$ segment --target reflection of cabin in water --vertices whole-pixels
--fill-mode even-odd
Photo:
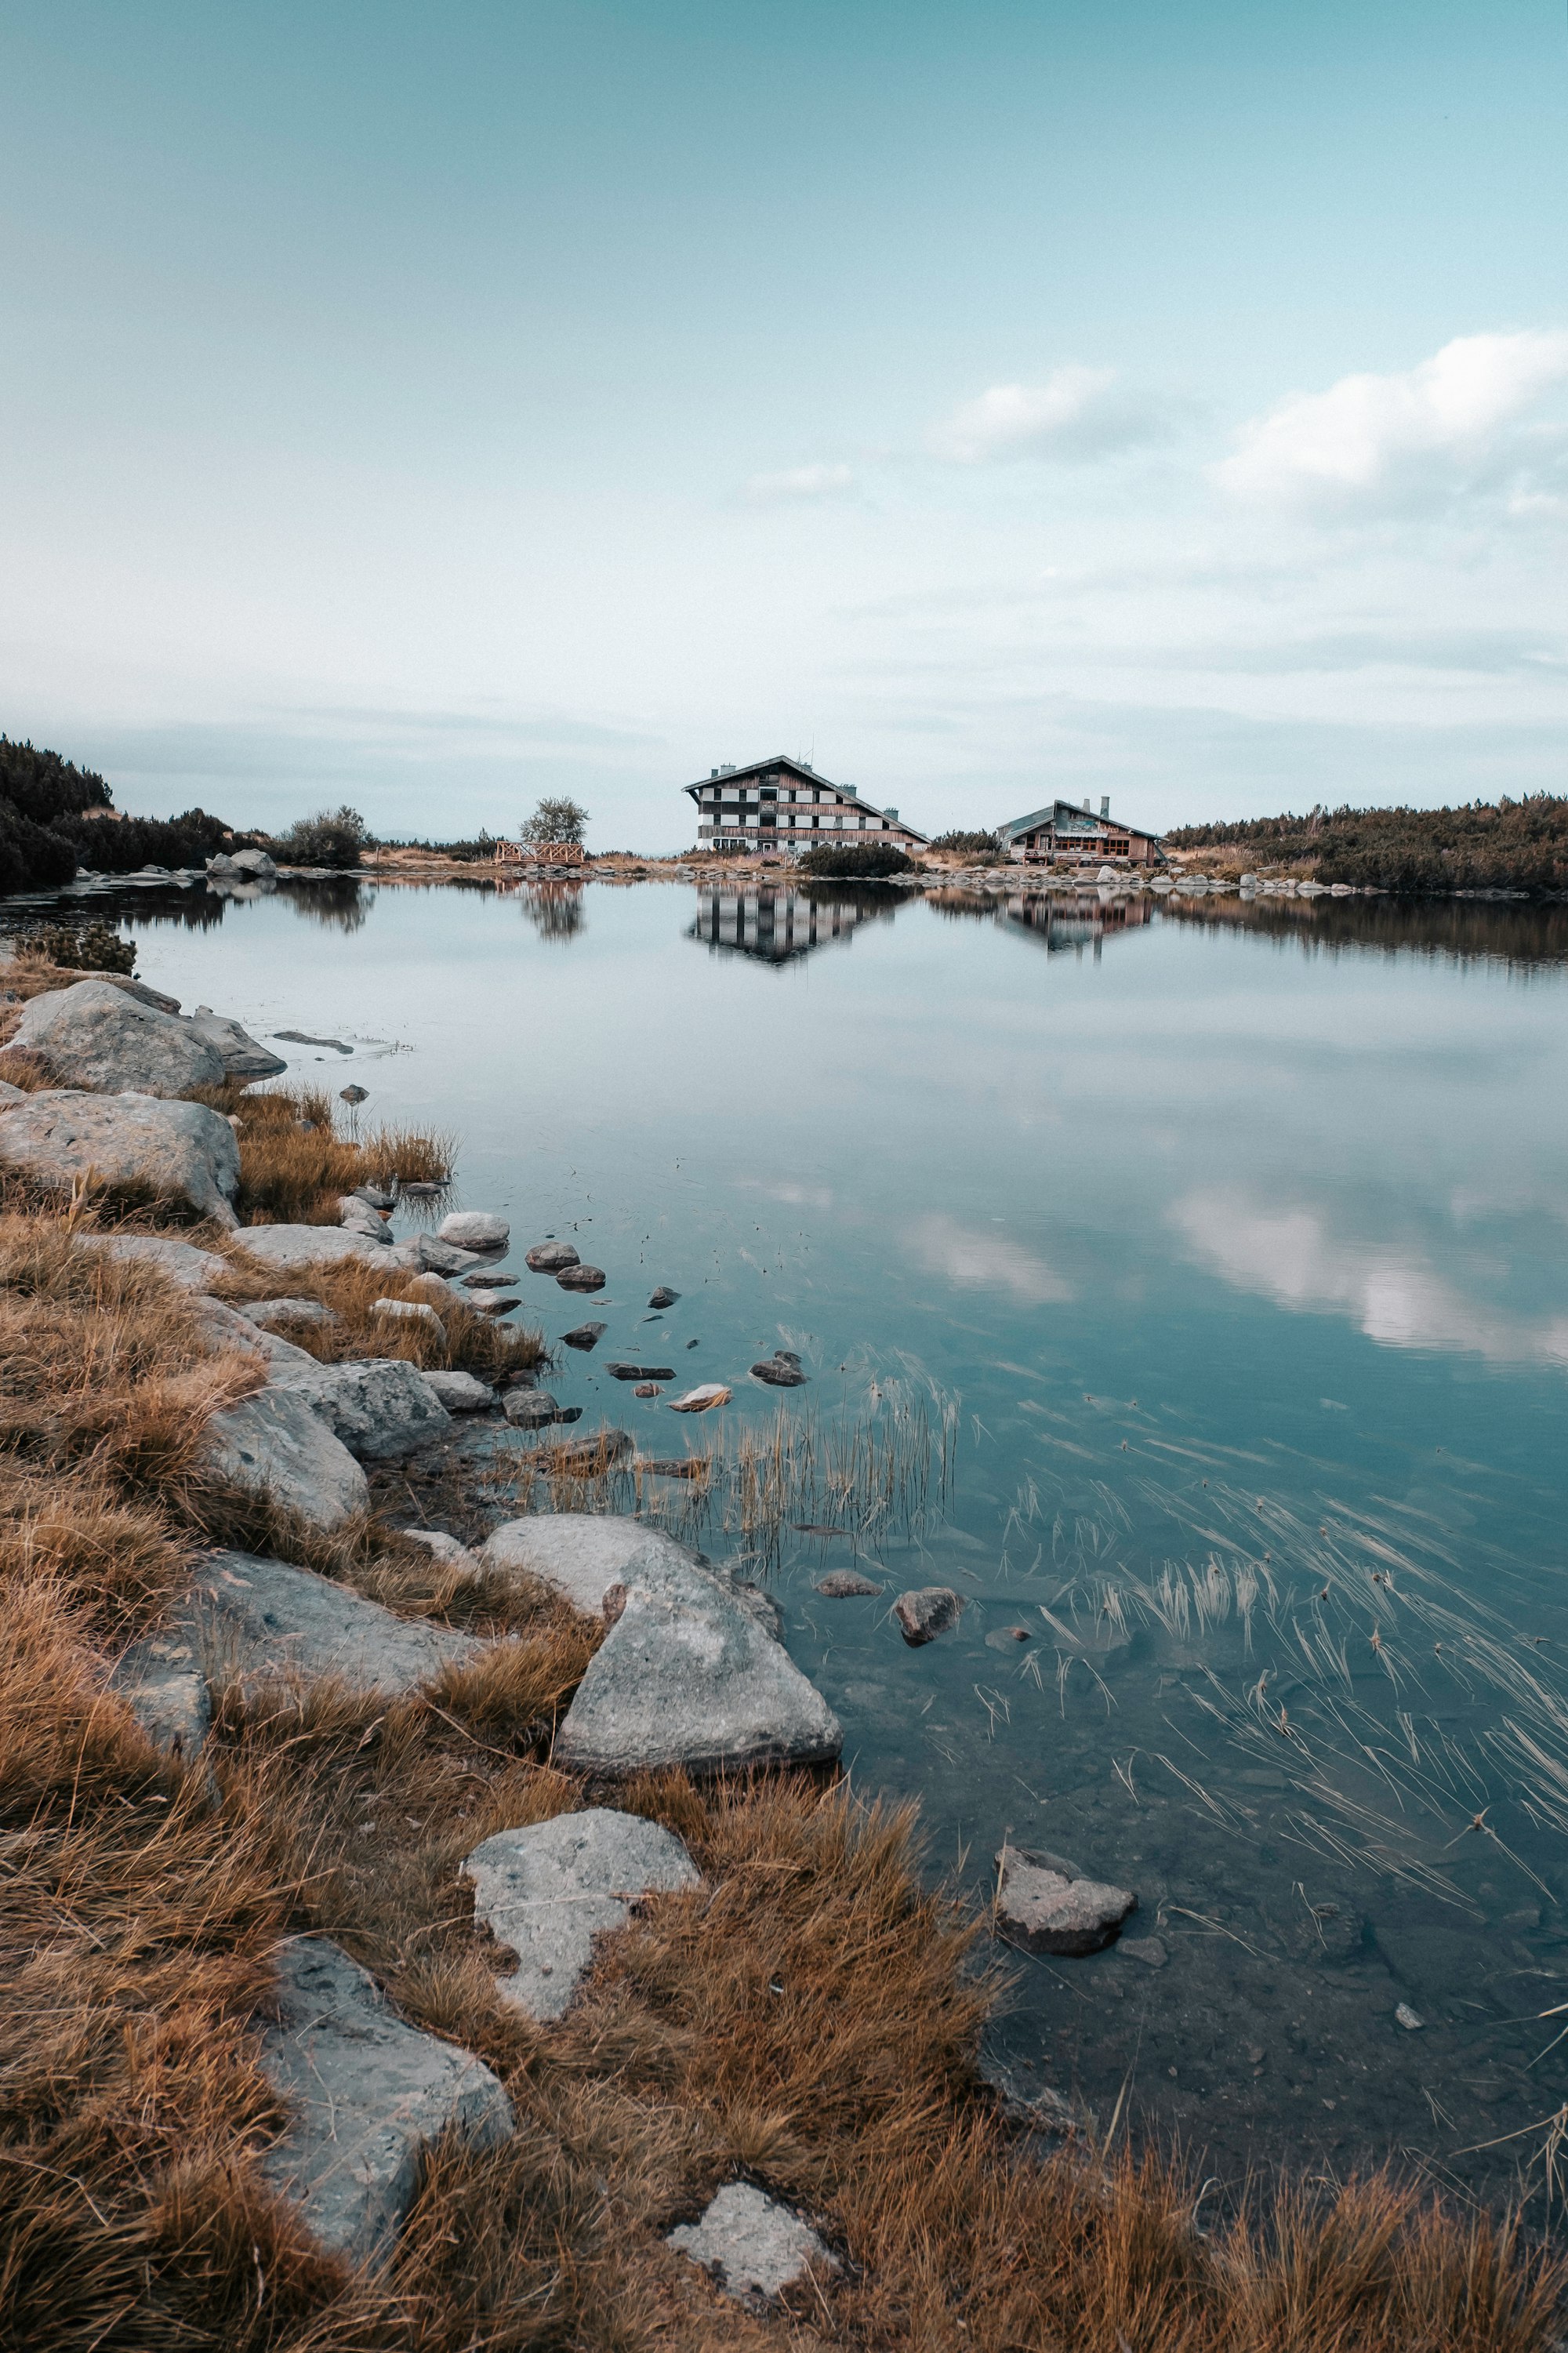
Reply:
[[[1074,891],[1014,894],[1000,912],[1005,923],[1026,934],[1050,954],[1092,947],[1097,957],[1106,935],[1147,926],[1152,920],[1151,902],[1142,895]]]
[[[928,847],[927,838],[900,821],[896,807],[878,808],[862,799],[855,786],[831,784],[803,761],[778,755],[743,766],[713,767],[709,779],[683,788],[698,806],[700,846],[726,850],[797,854],[852,837],[858,844],[892,847],[910,852]]]
[[[797,889],[702,887],[698,892],[698,914],[687,935],[717,952],[742,954],[774,965],[796,960],[828,944],[847,942],[868,911],[852,900],[837,896],[815,896]]]
[[[1055,860],[1082,863],[1123,861],[1141,866],[1160,862],[1163,855],[1160,838],[1110,818],[1109,797],[1102,797],[1099,817],[1093,816],[1088,798],[1079,805],[1059,798],[1051,805],[998,828],[1009,858],[1022,863]]]

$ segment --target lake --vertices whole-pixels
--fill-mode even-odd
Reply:
[[[784,1607],[789,1648],[839,1712],[856,1785],[921,1800],[933,1866],[984,1894],[1006,1835],[1139,1892],[1127,1948],[1077,1962],[1014,1957],[1016,1982],[994,2042],[1016,2074],[1184,2141],[1225,2179],[1283,2157],[1343,2172],[1391,2153],[1451,2186],[1498,2195],[1522,2171],[1539,2189],[1548,2126],[1564,2104],[1568,1745],[1564,1386],[1568,1378],[1568,933],[1563,910],[1355,902],[1167,902],[648,885],[537,891],[334,883],[231,899],[162,884],[93,890],[88,903],[134,930],[143,978],[267,1035],[295,1028],[343,1046],[289,1046],[290,1078],[369,1089],[365,1115],[447,1127],[462,1139],[456,1203],[506,1211],[518,1246],[563,1234],[610,1277],[593,1304],[527,1276],[522,1313],[553,1339],[591,1314],[610,1326],[594,1355],[563,1351],[553,1392],[659,1454],[750,1439],[791,1467],[784,1526],[699,1530],[716,1555],[749,1549]],[[723,1413],[689,1421],[608,1378],[604,1360],[626,1355],[735,1387]],[[917,1651],[888,1614],[901,1588],[941,1583],[967,1599],[958,1628]],[[769,1392],[747,1370],[779,1345],[800,1353],[808,1385]],[[858,1565],[886,1590],[831,1602],[814,1590],[825,1569]],[[681,1297],[650,1321],[656,1283]]]

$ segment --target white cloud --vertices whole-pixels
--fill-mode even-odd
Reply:
[[[1386,1347],[1476,1354],[1490,1361],[1568,1364],[1568,1316],[1523,1317],[1467,1296],[1435,1267],[1423,1246],[1389,1238],[1351,1240],[1333,1234],[1324,1215],[1312,1206],[1264,1202],[1239,1186],[1196,1192],[1175,1204],[1168,1216],[1193,1252],[1236,1289],[1261,1295],[1295,1313],[1339,1314],[1352,1320],[1369,1340]]]
[[[1040,385],[999,385],[961,406],[927,438],[931,453],[955,463],[974,464],[1047,456],[1083,461],[1161,437],[1161,422],[1152,406],[1117,389],[1117,371],[1075,364],[1058,368]]]
[[[847,464],[820,463],[776,472],[760,473],[750,478],[743,488],[747,502],[761,505],[816,502],[846,496],[855,488],[855,470]]]
[[[1214,470],[1220,485],[1239,498],[1274,504],[1347,503],[1375,499],[1431,501],[1527,462],[1533,453],[1516,428],[1542,396],[1568,381],[1568,331],[1533,331],[1458,338],[1407,373],[1347,375],[1321,394],[1293,394],[1242,429],[1236,452]]]
[[[1065,1301],[1074,1296],[1072,1288],[1042,1260],[994,1230],[966,1229],[950,1217],[932,1213],[917,1220],[904,1231],[905,1246],[921,1264],[959,1288],[1007,1291],[1028,1305]]]

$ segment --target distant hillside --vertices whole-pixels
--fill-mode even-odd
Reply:
[[[1430,895],[1466,890],[1505,889],[1540,894],[1568,893],[1568,798],[1543,794],[1491,805],[1477,803],[1455,808],[1316,808],[1304,818],[1293,815],[1180,828],[1164,836],[1166,848],[1178,852],[1215,849],[1222,854],[1213,862],[1231,871],[1248,867],[1287,866],[1313,873],[1319,881],[1378,886],[1396,894]]]
[[[222,848],[266,837],[243,834],[197,807],[165,820],[120,816],[112,807],[110,789],[103,777],[51,752],[0,735],[0,894],[51,889],[72,879],[79,865],[98,872],[129,872],[146,865],[200,865]]]

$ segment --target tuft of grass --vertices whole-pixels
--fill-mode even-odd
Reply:
[[[355,1258],[288,1276],[288,1295],[313,1299],[331,1308],[340,1321],[331,1326],[308,1323],[291,1325],[286,1336],[324,1362],[348,1361],[370,1356],[402,1358],[425,1369],[462,1369],[494,1384],[517,1372],[534,1370],[546,1360],[548,1350],[542,1334],[529,1327],[510,1327],[458,1299],[429,1297],[430,1278]],[[244,1260],[242,1233],[224,1242],[234,1270],[222,1287],[223,1297],[236,1303],[279,1295],[279,1278],[275,1271],[257,1268]],[[433,1303],[445,1329],[445,1340],[422,1319],[389,1318],[374,1314],[374,1302],[384,1297]]]
[[[402,1126],[377,1126],[350,1136],[338,1132],[332,1099],[321,1089],[273,1089],[251,1093],[238,1082],[198,1091],[195,1098],[237,1122],[241,1186],[237,1207],[242,1222],[337,1224],[339,1198],[364,1183],[389,1185],[398,1181],[447,1184],[457,1154],[454,1139]]]

